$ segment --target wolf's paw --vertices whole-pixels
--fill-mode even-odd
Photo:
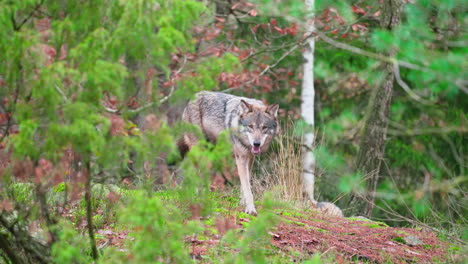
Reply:
[[[240,200],[240,205],[242,206],[246,206],[247,204],[245,198],[242,196]]]
[[[245,210],[244,212],[251,215],[256,216],[257,216],[257,212],[254,206],[253,205],[251,206],[248,205]]]

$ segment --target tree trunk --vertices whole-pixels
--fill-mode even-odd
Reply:
[[[380,175],[381,164],[384,157],[386,136],[388,123],[388,118],[393,90],[394,78],[395,80],[393,65],[386,63],[384,68],[385,70],[385,75],[382,86],[375,88],[370,99],[367,111],[362,140],[360,144],[360,149],[357,157],[356,164],[357,169],[364,174],[367,181],[367,190],[365,194],[354,194],[351,200],[351,210],[353,214],[358,214],[370,217],[374,206],[376,190]],[[402,4],[402,0],[384,0],[382,4],[382,13],[380,25],[383,29],[391,30],[400,23]],[[388,56],[392,56],[396,55],[396,50],[388,51]]]
[[[301,116],[307,125],[304,135],[303,162],[303,178],[304,190],[310,201],[315,205],[314,193],[315,173],[314,175],[315,163],[315,158],[312,150],[315,138],[314,131],[314,99],[315,95],[314,86],[314,60],[315,38],[310,36],[307,40],[304,53],[303,52],[304,62],[302,92]],[[307,18],[307,37],[315,32],[315,27],[313,18],[314,14],[314,10],[315,0],[306,0],[305,5],[309,15]]]
[[[93,218],[92,200],[91,177],[91,170],[90,161],[85,161],[86,167],[86,172],[87,176],[85,184],[85,197],[86,209],[87,225],[90,244],[92,256],[95,261],[99,258],[98,249],[97,251],[93,222]]]

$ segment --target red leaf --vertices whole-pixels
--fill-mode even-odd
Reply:
[[[352,6],[352,11],[357,14],[360,14],[365,15],[366,13],[366,11],[359,7],[355,5]]]
[[[44,45],[43,49],[44,53],[48,55],[49,56],[54,57],[56,56],[56,52],[54,47],[48,45]]]
[[[332,31],[332,34],[337,34],[338,32],[338,30],[336,29]]]
[[[277,22],[276,19],[271,19],[270,24],[274,26],[278,23]]]
[[[214,18],[217,20],[217,21],[222,23],[225,22],[225,18],[217,17]]]
[[[256,26],[251,27],[252,30],[255,34],[257,32],[258,26],[259,28],[261,24],[257,24]]]
[[[293,23],[291,27],[289,28],[288,32],[291,36],[295,36],[297,33],[297,24]]]
[[[257,16],[258,13],[257,12],[255,9],[252,9],[249,13],[250,15],[254,17]]]
[[[249,56],[250,52],[248,51],[243,51],[239,54],[238,58],[239,60],[243,60],[245,58]]]
[[[281,34],[285,33],[284,32],[284,30],[276,26],[274,26],[273,29],[274,29]]]
[[[120,199],[121,195],[115,192],[109,192],[109,193],[106,198],[107,198],[110,202],[115,203]]]
[[[232,10],[236,9],[242,2],[238,2],[232,6],[231,9]]]
[[[341,34],[341,38],[345,38],[349,35],[346,33],[342,35]]]
[[[380,14],[380,10],[374,13],[375,18],[376,16],[377,18]]]

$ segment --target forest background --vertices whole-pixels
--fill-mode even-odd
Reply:
[[[309,1],[244,1],[98,0],[94,1],[2,0],[0,4],[0,211],[0,245],[5,263],[88,262],[103,256],[99,261],[119,262],[131,255],[135,261],[187,262],[191,259],[183,240],[187,235],[203,232],[203,225],[189,219],[211,215],[219,210],[213,189],[230,194],[228,199],[237,200],[237,185],[227,137],[214,146],[202,140],[184,161],[179,156],[175,143],[184,130],[199,131],[179,121],[185,102],[200,90],[221,91],[280,104],[282,130],[269,154],[257,159],[254,171],[256,197],[263,197],[263,209],[249,237],[237,242],[235,233],[227,243],[245,253],[216,253],[216,260],[239,261],[247,257],[268,255],[255,238],[276,223],[269,211],[279,200],[298,207],[308,206],[302,190],[302,135],[313,130],[316,136],[313,149],[305,148],[315,154],[315,198],[320,201],[330,201],[342,208],[345,216],[364,215],[392,226],[424,225],[466,246],[468,130],[467,121],[467,5],[461,0],[316,1],[312,12]],[[311,38],[315,41],[314,61],[315,127],[301,120],[303,55]],[[136,234],[124,253],[112,247],[97,248],[95,230],[102,226],[134,230]],[[311,35],[307,30],[312,20],[316,29]]]

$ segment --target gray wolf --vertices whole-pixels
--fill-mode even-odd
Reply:
[[[197,94],[195,99],[187,104],[182,116],[183,121],[199,126],[208,141],[215,143],[220,133],[225,130],[229,131],[233,149],[237,169],[241,184],[241,204],[245,206],[245,212],[253,215],[257,214],[251,189],[250,178],[251,168],[254,160],[254,156],[266,152],[274,137],[279,132],[279,125],[277,120],[277,116],[279,107],[278,104],[266,105],[261,101],[244,97],[236,96],[219,92],[212,92],[202,91]],[[183,137],[178,143],[182,155],[197,143],[197,139],[193,134],[187,133]]]

